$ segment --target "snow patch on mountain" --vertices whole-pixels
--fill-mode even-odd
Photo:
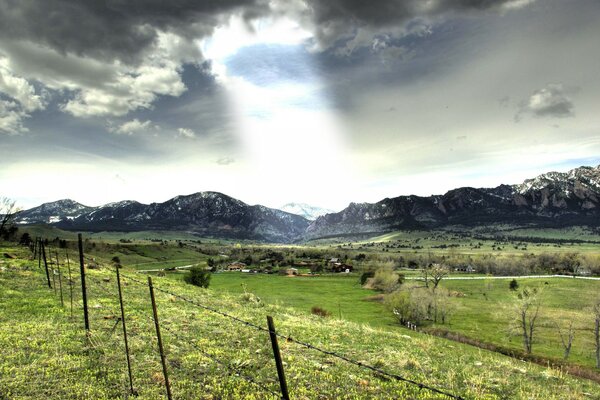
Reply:
[[[334,213],[335,211],[328,209],[310,205],[305,203],[295,203],[291,202],[293,203],[288,203],[278,208],[281,210],[290,213],[294,214],[299,215],[311,221],[316,220],[320,216],[331,213]]]

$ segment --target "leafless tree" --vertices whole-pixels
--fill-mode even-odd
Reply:
[[[16,212],[19,211],[16,205],[16,201],[13,200],[7,197],[0,197],[0,233],[4,232],[5,229],[9,227],[13,219]]]
[[[564,353],[563,357],[566,361],[568,359],[572,347],[572,343],[574,338],[574,334],[573,321],[569,321],[569,324],[566,332],[562,331],[560,326],[558,323],[556,324],[563,348],[564,348]]]
[[[421,272],[422,279],[425,283],[425,287],[429,288],[430,283],[433,285],[431,290],[435,291],[442,280],[444,278],[449,274],[449,268],[445,265],[434,263],[430,263],[427,267],[423,268]]]
[[[593,307],[594,321],[594,332],[596,348],[595,354],[596,358],[596,367],[600,369],[600,297],[595,302]]]
[[[527,289],[527,288],[518,293],[516,302],[514,303],[515,319],[519,331],[523,339],[524,348],[527,354],[531,354],[536,330],[536,323],[541,305],[541,292],[537,288],[531,289]]]

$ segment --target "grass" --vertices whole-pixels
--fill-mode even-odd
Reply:
[[[114,274],[110,269],[88,270],[91,333],[88,340],[82,328],[80,296],[75,298],[75,315],[71,317],[68,303],[62,308],[54,291],[46,288],[44,276],[35,263],[27,260],[27,252],[16,248],[2,248],[0,251],[18,255],[19,259],[3,260],[0,271],[0,343],[3,353],[0,363],[0,399],[23,399],[53,398],[70,399],[105,399],[125,397],[127,392],[126,367],[119,327],[114,321],[118,313]],[[446,340],[403,330],[391,331],[349,321],[321,318],[265,301],[258,303],[246,296],[228,294],[212,289],[199,289],[172,279],[156,277],[154,286],[174,292],[261,325],[265,325],[265,315],[273,315],[279,332],[333,350],[352,358],[449,391],[470,399],[581,399],[600,398],[600,391],[595,383],[571,377],[553,369],[545,368]],[[270,390],[278,390],[268,335],[184,302],[176,297],[157,292],[157,300],[174,396],[180,399],[268,399],[266,392],[215,363],[201,352],[219,359],[265,385]],[[442,397],[417,387],[387,380],[383,377],[289,342],[280,341],[281,348],[292,399],[387,399],[392,398],[437,399]],[[148,288],[126,277],[124,287],[135,387],[141,400],[164,397],[164,390],[148,300]],[[135,274],[133,270],[124,270],[128,276]]]
[[[395,231],[356,241],[340,239],[342,238],[312,241],[308,243],[317,246],[369,252],[426,254],[452,255],[492,255],[496,257],[509,256],[522,256],[527,254],[554,253],[573,251],[580,253],[594,253],[598,251],[598,243],[577,243],[578,240],[600,242],[600,235],[585,227],[579,227],[559,229],[529,229],[506,226],[496,228],[489,232],[480,232],[476,230],[467,230],[463,228],[450,231],[446,230],[418,231]],[[553,243],[558,239],[568,242],[562,243]]]
[[[382,327],[395,325],[395,319],[383,309],[383,305],[368,299],[377,292],[363,289],[360,285],[356,274],[346,274],[324,275],[313,277],[305,277],[299,276],[291,277],[275,275],[241,273],[235,272],[225,272],[212,275],[211,288],[216,291],[234,294],[241,294],[247,291],[255,294],[269,304],[280,304],[308,314],[313,306],[324,308],[331,313],[333,317],[370,325],[376,327]]]
[[[538,319],[536,337],[533,349],[534,354],[557,359],[562,359],[563,349],[556,324],[565,330],[569,321],[573,321],[576,332],[569,361],[576,364],[590,368],[595,366],[593,355],[595,347],[593,335],[593,317],[590,310],[593,302],[600,294],[600,282],[580,279],[566,278],[538,279],[517,279],[520,289],[537,287],[543,289],[541,313]],[[441,325],[436,327],[462,334],[482,341],[518,350],[523,349],[521,336],[510,328],[515,313],[511,306],[515,302],[516,293],[508,289],[509,280],[445,280],[441,285],[464,296],[450,299],[457,306],[452,315],[450,325]]]

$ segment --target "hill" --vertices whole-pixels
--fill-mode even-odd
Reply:
[[[479,227],[500,224],[522,227],[541,227],[554,228],[579,225],[600,226],[600,167],[587,167],[583,166],[564,173],[552,172],[527,180],[517,185],[503,185],[493,188],[477,188],[465,187],[452,190],[444,194],[425,197],[415,196],[401,196],[393,198],[387,198],[376,203],[351,203],[345,210],[317,218],[306,230],[305,237],[309,239],[360,234],[375,234],[404,229],[427,229],[451,226]]]
[[[291,339],[279,341],[292,398],[381,399],[397,398],[436,399],[447,398],[419,386],[397,381],[361,366],[366,365],[467,398],[510,399],[572,399],[597,398],[600,394],[596,383],[573,378],[559,371],[531,364],[460,344],[406,330],[388,331],[339,320],[301,315],[290,309],[263,303],[247,293],[241,296],[229,296],[183,284],[167,278],[154,278],[159,313],[173,393],[176,398],[220,398],[250,399],[267,398],[278,389],[268,335],[264,332],[215,312],[220,310],[258,326],[265,326],[265,315],[274,315],[278,332]],[[15,253],[20,258],[2,262],[0,273],[0,307],[3,317],[0,321],[0,345],[4,350],[0,365],[0,393],[9,398],[107,399],[128,396],[127,369],[122,348],[122,335],[117,318],[119,314],[114,272],[106,268],[88,270],[88,287],[91,331],[87,337],[83,329],[79,280],[74,278],[74,315],[70,317],[68,280],[63,278],[66,306],[61,306],[58,293],[45,286],[46,277],[21,249],[2,248],[3,252]],[[134,387],[140,399],[154,399],[164,396],[164,386],[146,285],[143,277],[126,268],[123,271],[125,308],[129,332]],[[299,340],[356,361],[359,365],[349,363],[338,358],[300,345]]]
[[[199,236],[285,243],[331,237],[358,236],[367,237],[398,230],[429,229],[449,227],[463,227],[470,229],[478,227],[509,226],[515,228],[558,228],[576,226],[600,227],[600,167],[583,166],[564,173],[550,172],[514,185],[503,185],[493,188],[480,188],[464,187],[451,190],[444,194],[425,197],[412,195],[384,199],[376,203],[352,203],[342,211],[318,216],[313,222],[308,220],[324,211],[301,204],[287,204],[286,209],[306,216],[257,205],[250,205],[218,192],[201,192],[190,195],[175,197],[163,203],[144,204],[134,201],[122,201],[98,207],[88,207],[71,200],[61,200],[20,212],[16,217],[19,224],[46,223],[67,230],[136,232],[141,231],[171,231],[188,232]]]
[[[258,240],[274,242],[290,242],[301,236],[310,222],[301,216],[258,205],[249,205],[241,201],[217,192],[201,192],[185,196],[179,196],[162,203],[143,204],[135,201],[122,201],[98,207],[87,207],[70,200],[63,200],[46,204],[17,214],[16,222],[22,224],[49,223],[64,230],[79,230],[95,232],[104,231],[112,231],[129,232],[151,230],[170,231],[186,231],[200,236]]]

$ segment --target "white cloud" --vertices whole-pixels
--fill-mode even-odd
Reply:
[[[109,128],[110,131],[117,134],[125,134],[129,135],[154,128],[157,128],[157,126],[152,127],[152,121],[148,120],[143,122],[139,121],[137,118],[130,121],[128,121],[115,128]]]
[[[28,116],[20,107],[17,103],[9,101],[0,100],[0,132],[7,133],[13,135],[28,131],[28,129],[23,126],[22,120]]]
[[[562,84],[548,84],[547,86],[534,92],[527,101],[522,104],[515,118],[518,121],[523,113],[528,113],[538,117],[557,117],[559,118],[570,117],[574,115],[574,105],[570,98],[566,96],[565,91]]]
[[[179,128],[178,131],[178,136],[191,139],[191,138],[195,138],[196,136],[195,132],[191,129],[187,128]]]
[[[29,117],[31,112],[46,108],[46,102],[44,93],[38,94],[33,86],[25,79],[13,73],[8,66],[8,60],[4,57],[0,57],[0,94],[11,100],[4,100],[0,99],[0,131],[11,134],[15,134],[28,131],[23,125],[23,119]]]
[[[159,32],[157,42],[145,54],[140,63],[135,65],[127,65],[115,60],[106,62],[92,59],[69,53],[60,53],[53,49],[30,43],[7,40],[2,40],[1,47],[5,57],[0,58],[0,91],[19,101],[24,111],[29,112],[44,108],[46,103],[44,96],[37,94],[30,82],[34,80],[62,95],[69,97],[61,106],[62,110],[77,117],[110,116],[122,116],[141,108],[151,108],[154,101],[160,96],[179,96],[187,90],[180,76],[182,62],[202,62],[199,46],[194,42],[171,33]],[[17,77],[14,71],[18,71],[23,77]]]

